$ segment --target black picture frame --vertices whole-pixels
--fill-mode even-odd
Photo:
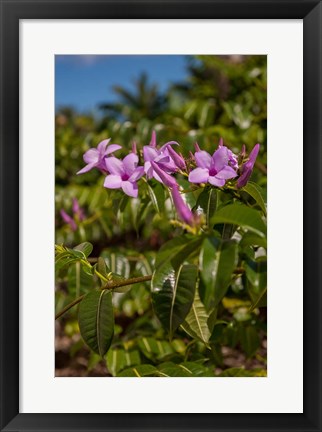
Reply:
[[[322,431],[321,413],[322,409],[322,374],[321,351],[322,347],[321,258],[321,161],[322,39],[322,6],[320,1],[300,0],[249,0],[167,1],[127,0],[123,1],[85,0],[0,0],[1,26],[1,83],[0,96],[1,130],[0,179],[1,183],[0,210],[0,257],[1,357],[0,364],[1,392],[0,396],[1,412],[0,426],[2,431],[181,431]],[[304,29],[304,232],[304,414],[108,414],[19,414],[19,204],[19,19],[123,19],[267,19],[303,19]]]

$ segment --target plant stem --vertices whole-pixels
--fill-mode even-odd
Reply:
[[[102,290],[112,290],[116,288],[125,286],[139,283],[148,281],[152,279],[152,275],[148,275],[148,276],[139,277],[130,279],[126,279],[126,280],[115,283],[111,283],[107,284],[100,289]],[[65,307],[60,312],[56,314],[55,319],[55,320],[59,318],[74,306],[82,301],[85,296],[86,295],[82,295],[69,304]]]

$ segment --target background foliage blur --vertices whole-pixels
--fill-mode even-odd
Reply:
[[[248,153],[257,142],[261,144],[260,154],[257,160],[252,179],[266,191],[267,87],[266,56],[186,56],[188,76],[186,80],[174,82],[162,93],[144,72],[138,77],[131,90],[115,85],[116,102],[105,101],[99,105],[100,116],[81,114],[69,107],[60,108],[56,114],[56,243],[74,246],[86,240],[94,244],[93,257],[104,256],[108,261],[112,270],[126,277],[151,273],[154,254],[164,242],[175,235],[175,231],[166,218],[156,214],[152,198],[142,207],[135,198],[130,200],[120,191],[108,191],[103,188],[104,176],[95,170],[77,177],[76,173],[84,166],[83,157],[84,152],[106,138],[124,147],[123,157],[130,151],[133,141],[137,143],[139,149],[150,142],[152,130],[156,131],[159,145],[174,139],[180,143],[180,151],[187,157],[197,141],[201,147],[212,154],[217,147],[219,138],[223,137],[225,144],[238,154],[244,143]],[[238,351],[239,363],[259,365],[265,369],[265,345],[266,317],[262,313],[252,314],[248,313],[242,290],[232,286],[223,305],[222,315],[228,314],[234,324],[229,328],[218,329],[216,348],[211,354],[215,366],[221,371],[237,364],[225,361],[225,351],[222,346]],[[118,330],[112,350],[134,349],[139,359],[135,357],[137,362],[143,357],[152,363],[161,356],[157,349],[151,358],[137,342],[139,335],[161,341],[165,336],[152,312],[148,284],[141,284],[115,298]],[[56,367],[61,368],[80,352],[90,357],[89,368],[99,374],[99,367],[103,368],[102,361],[86,351],[78,333],[76,317],[77,310],[72,310],[57,325],[57,335],[61,337],[56,348],[60,353],[56,359]],[[56,278],[56,309],[60,309],[80,294],[88,292],[92,287],[89,280],[75,268]],[[64,222],[60,214],[61,208],[73,217],[72,205],[76,197],[85,215],[84,220],[79,220],[78,215],[73,215],[78,228],[74,231]],[[177,346],[164,347],[166,360],[170,354],[185,358],[189,342],[178,335]],[[162,203],[162,189],[156,185],[152,191],[158,202]],[[115,367],[107,358],[107,368],[103,374],[116,375]],[[193,355],[198,357],[204,348],[196,346]],[[64,342],[68,350],[68,356],[62,356]],[[84,370],[75,374],[87,374],[87,367],[76,365]],[[72,370],[65,374],[74,374]]]

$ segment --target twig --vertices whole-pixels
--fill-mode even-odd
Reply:
[[[140,277],[129,279],[112,284],[107,284],[100,289],[102,290],[112,290],[116,288],[139,283],[148,281],[152,279],[152,275],[151,275]],[[56,314],[55,319],[55,320],[59,318],[74,306],[82,301],[85,296],[86,295],[82,295],[66,306],[60,312]]]

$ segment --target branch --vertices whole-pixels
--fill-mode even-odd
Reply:
[[[102,287],[101,290],[112,290],[121,287],[135,284],[148,281],[152,279],[152,274],[147,276],[140,277],[129,279],[119,282],[113,284],[109,283]],[[82,295],[69,304],[65,307],[58,313],[57,314],[56,313],[55,320],[59,318],[74,306],[82,301],[85,296],[86,295]]]

